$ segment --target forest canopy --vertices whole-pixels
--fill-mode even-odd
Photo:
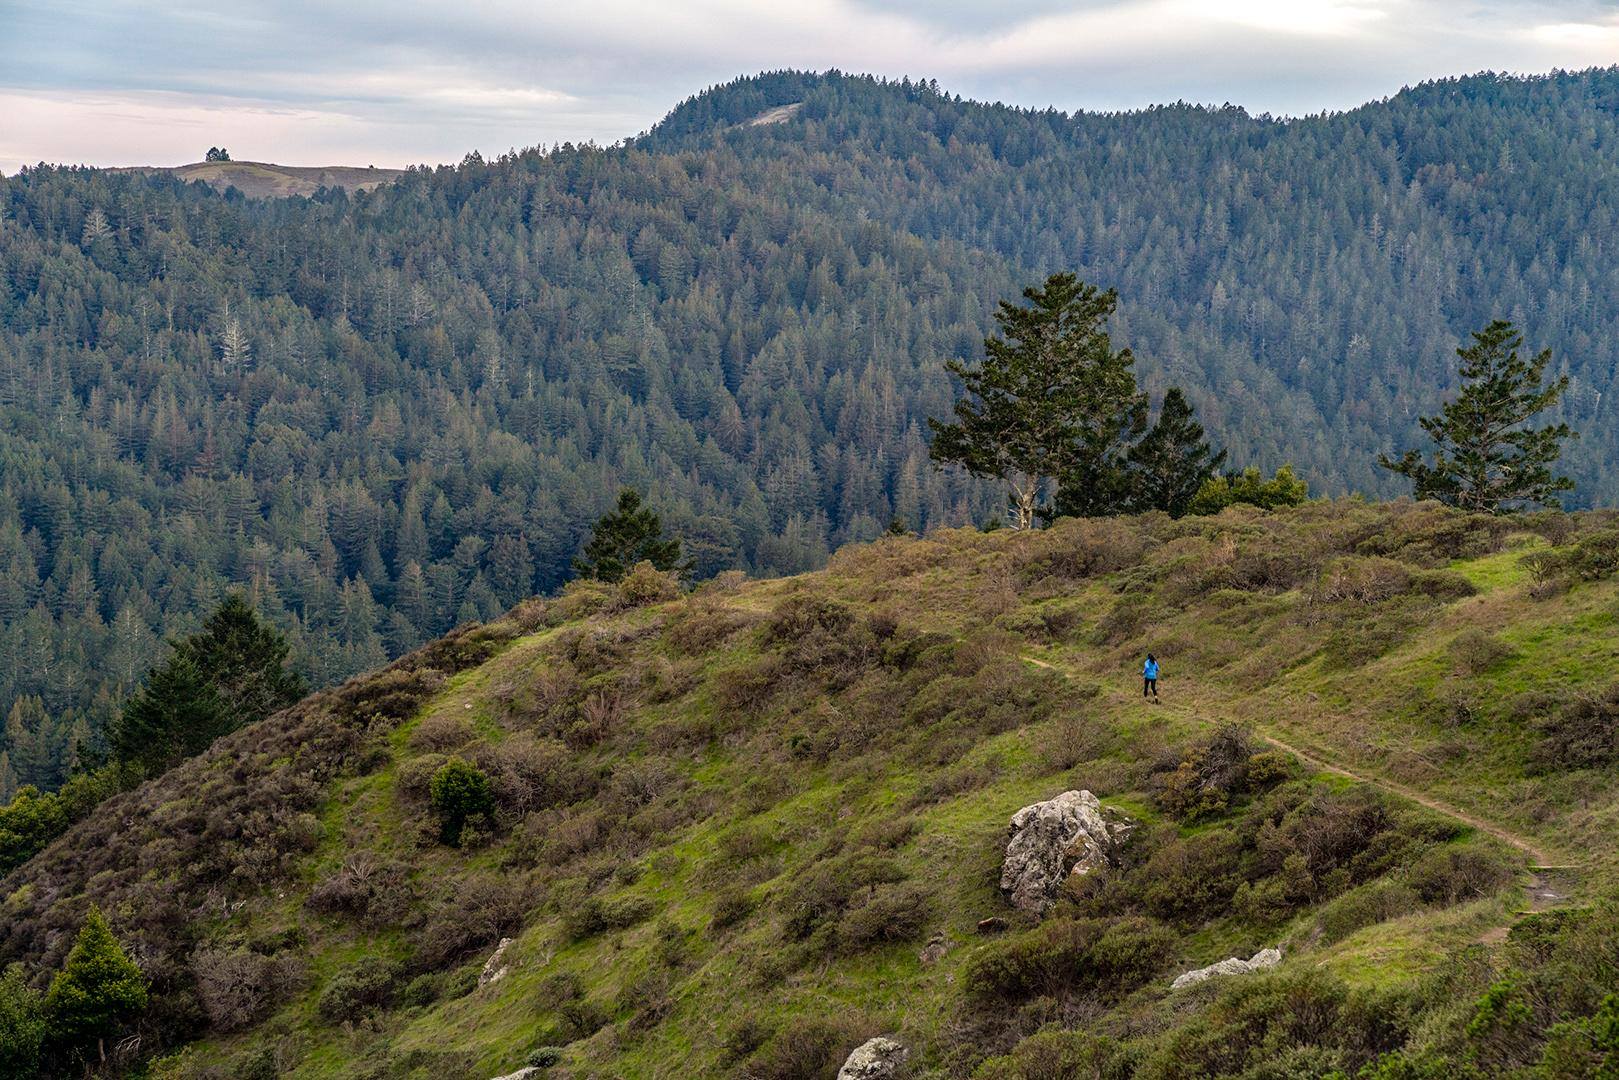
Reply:
[[[1583,503],[1615,501],[1614,326],[1619,324],[1612,186],[1619,173],[1619,71],[1523,79],[1488,76],[1428,83],[1353,112],[1288,121],[1180,104],[1128,114],[1067,114],[965,102],[930,83],[783,72],[738,81],[694,97],[643,138],[610,147],[559,146],[417,170],[369,193],[259,201],[162,176],[41,166],[0,182],[0,798],[24,784],[60,785],[81,745],[93,745],[169,639],[192,631],[233,587],[287,637],[297,669],[319,687],[564,582],[594,523],[627,485],[643,492],[700,577],[733,567],[770,575],[817,567],[837,545],[877,536],[896,517],[917,530],[998,516],[1005,496],[994,484],[929,467],[926,418],[946,415],[959,390],[945,364],[978,356],[998,301],[1058,268],[1119,291],[1111,332],[1133,350],[1140,387],[1156,401],[1179,385],[1214,445],[1267,473],[1290,461],[1313,491],[1395,495],[1405,486],[1375,459],[1420,437],[1417,421],[1456,389],[1452,353],[1468,331],[1499,317],[1530,329],[1570,382],[1547,420],[1589,433],[1562,460]],[[795,102],[787,120],[753,127],[744,121]]]

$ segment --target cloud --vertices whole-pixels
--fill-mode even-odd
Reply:
[[[296,163],[358,162],[393,165],[565,140],[609,141],[644,130],[689,93],[736,75],[780,67],[827,68],[937,78],[951,91],[1026,105],[1112,109],[1176,100],[1241,103],[1256,111],[1296,114],[1357,105],[1423,79],[1480,70],[1539,70],[1619,62],[1619,21],[1594,0],[1037,0],[1011,5],[989,0],[596,0],[347,0],[2,0],[8,31],[0,37],[0,170],[43,159],[125,164],[193,160],[211,143],[253,147],[253,156]]]

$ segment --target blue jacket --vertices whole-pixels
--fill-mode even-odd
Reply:
[[[1157,679],[1159,669],[1156,660],[1147,660],[1144,665],[1143,672],[1144,679]]]

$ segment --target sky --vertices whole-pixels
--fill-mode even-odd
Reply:
[[[176,165],[200,159],[209,146],[224,145],[235,159],[310,165],[406,166],[565,141],[609,142],[647,130],[684,97],[738,75],[789,67],[931,78],[962,96],[1039,107],[1112,110],[1186,99],[1290,116],[1353,107],[1429,78],[1482,71],[1536,72],[1619,63],[1619,0],[1016,0],[588,0],[0,0],[0,173],[38,162]]]

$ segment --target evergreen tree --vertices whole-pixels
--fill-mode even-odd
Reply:
[[[228,707],[216,688],[187,652],[176,650],[165,663],[150,671],[145,685],[126,703],[112,730],[111,747],[116,760],[141,766],[149,776],[159,774],[185,758],[198,753],[233,728]]]
[[[681,546],[678,539],[664,537],[660,517],[648,507],[643,506],[640,493],[626,487],[620,493],[615,509],[596,521],[582,558],[573,561],[579,576],[617,583],[638,561],[650,561],[658,570],[688,573],[688,565],[681,561]]]
[[[44,1017],[39,994],[27,985],[21,966],[13,964],[0,977],[0,1080],[28,1080],[38,1075],[40,1053],[45,1031]]]
[[[84,1060],[92,1046],[98,1062],[106,1062],[105,1041],[146,1008],[148,995],[145,978],[109,928],[99,909],[92,908],[65,962],[45,994],[44,1006],[49,1040],[58,1050]]]
[[[241,594],[232,592],[209,617],[201,631],[185,638],[175,650],[188,656],[218,694],[230,718],[232,730],[253,723],[300,700],[308,691],[303,677],[286,666],[290,649],[283,635],[260,619]]]
[[[442,841],[451,846],[458,846],[466,822],[472,817],[491,814],[495,807],[491,784],[487,776],[475,766],[459,757],[452,757],[430,778],[430,801],[440,820]]]
[[[1463,386],[1457,399],[1444,405],[1440,414],[1419,421],[1435,442],[1434,460],[1428,463],[1419,450],[1409,450],[1397,460],[1380,454],[1379,464],[1414,480],[1416,498],[1430,498],[1471,511],[1495,514],[1536,504],[1558,506],[1557,493],[1573,489],[1573,481],[1551,471],[1561,454],[1561,443],[1575,434],[1566,422],[1533,429],[1521,426],[1557,401],[1570,383],[1566,375],[1542,385],[1551,354],[1548,348],[1527,359],[1518,353],[1523,340],[1510,321],[1496,320],[1474,335],[1473,345],[1457,350]]]
[[[1136,388],[1129,349],[1114,351],[1104,325],[1116,307],[1117,294],[1080,281],[1072,273],[1055,273],[1043,285],[1025,288],[1026,307],[1002,300],[995,315],[1001,334],[985,339],[986,360],[975,369],[953,360],[946,367],[961,379],[968,394],[954,406],[956,423],[928,420],[934,437],[930,453],[935,461],[959,464],[972,474],[1007,481],[1014,525],[1027,529],[1046,508],[1042,500],[1053,483],[1060,483],[1058,512],[1086,514],[1116,511],[1124,495],[1122,439],[1144,425],[1144,403]]]
[[[111,748],[117,760],[139,764],[152,776],[207,748],[213,740],[296,702],[306,692],[303,677],[285,667],[289,649],[283,637],[260,620],[240,594],[231,593],[197,632],[175,643],[168,659],[150,672],[146,683],[125,705],[111,735]]]
[[[1180,388],[1171,386],[1166,392],[1158,420],[1128,451],[1127,458],[1130,480],[1130,507],[1136,511],[1162,510],[1177,518],[1187,513],[1193,499],[1204,484],[1214,476],[1227,457],[1225,451],[1213,452],[1195,415]]]

